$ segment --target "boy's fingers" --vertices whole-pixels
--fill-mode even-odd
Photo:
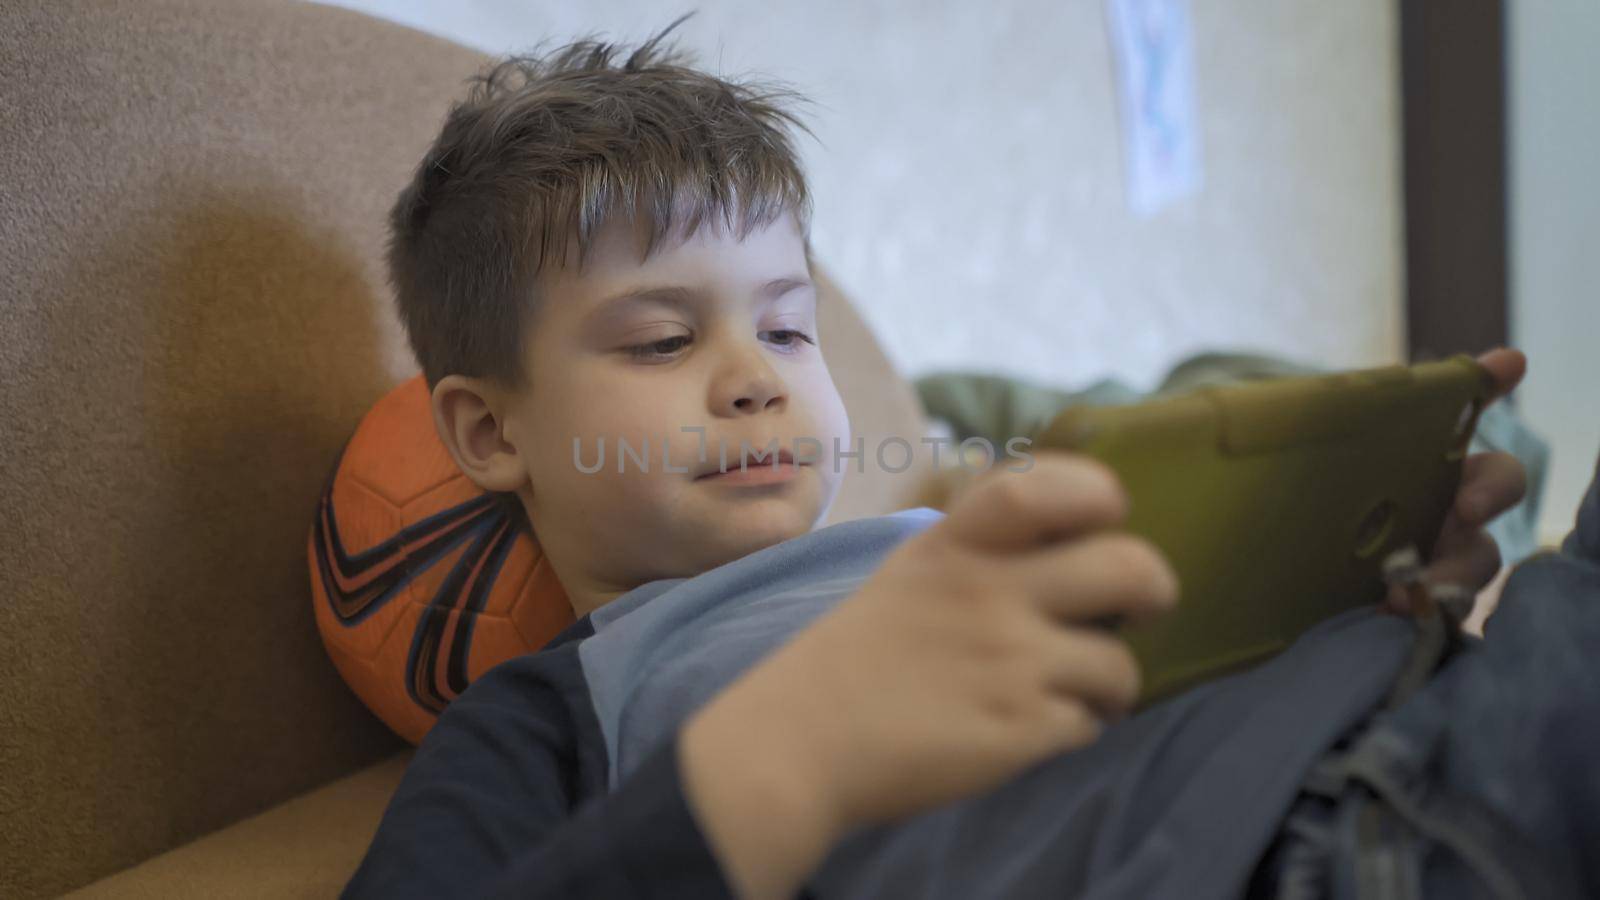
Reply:
[[[1000,466],[979,476],[954,502],[946,517],[934,526],[939,532],[957,541],[998,550],[1030,549],[1073,534],[1116,524],[1127,516],[1127,497],[1111,468],[1087,456],[1060,451],[1035,452],[1032,465],[1027,471],[1010,471]]]
[[[1047,684],[1053,691],[1085,701],[1097,714],[1116,714],[1126,710],[1137,700],[1142,678],[1137,662],[1124,641],[1103,632],[1079,628],[1062,631],[1050,631],[1045,636],[1048,661]]]
[[[1485,452],[1468,456],[1463,463],[1460,488],[1453,512],[1466,525],[1481,525],[1520,502],[1527,491],[1527,472],[1519,458],[1509,452]]]
[[[1495,383],[1488,402],[1493,402],[1514,390],[1526,373],[1527,361],[1525,354],[1513,348],[1496,348],[1479,355],[1475,360],[1490,372]]]
[[[1107,723],[1104,717],[1079,698],[1063,693],[1044,706],[1044,716],[1050,726],[1049,749],[1057,753],[1062,748],[1080,747],[1095,741],[1104,733]]]
[[[997,571],[995,577],[1007,579],[1037,601],[1040,611],[1058,621],[1080,623],[1115,615],[1138,621],[1172,608],[1178,601],[1180,584],[1170,565],[1150,542],[1126,533],[1093,534],[1064,545],[1041,548],[1006,564],[1005,570]]]
[[[1462,548],[1446,557],[1436,560],[1427,567],[1427,578],[1434,583],[1448,583],[1463,586],[1476,592],[1491,581],[1499,572],[1503,564],[1503,558],[1497,542],[1487,531],[1477,530],[1464,540]]]

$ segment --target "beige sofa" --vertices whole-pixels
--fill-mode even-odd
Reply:
[[[0,397],[0,570],[8,577],[0,622],[0,896],[229,897],[333,896],[355,868],[410,752],[341,682],[314,630],[304,546],[317,496],[341,443],[380,394],[416,371],[391,311],[380,260],[385,212],[469,76],[487,59],[470,49],[344,10],[271,0],[57,0],[0,5]],[[831,284],[821,332],[858,436],[922,435],[925,423],[913,392]],[[850,474],[831,522],[916,505],[916,475]]]

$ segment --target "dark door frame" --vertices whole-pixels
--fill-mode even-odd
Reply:
[[[1411,362],[1420,362],[1460,352],[1477,353],[1509,342],[1506,135],[1506,45],[1504,0],[1399,0],[1405,238],[1407,351]]]

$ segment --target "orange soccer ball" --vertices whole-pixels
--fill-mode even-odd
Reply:
[[[420,374],[400,384],[373,406],[346,444],[327,481],[309,537],[308,553],[316,622],[328,653],[352,691],[384,722],[412,744],[419,744],[444,708],[476,678],[500,662],[537,650],[576,620],[569,601],[535,540],[503,501],[478,487],[462,474],[435,431],[426,383]]]

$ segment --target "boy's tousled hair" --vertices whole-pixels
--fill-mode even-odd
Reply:
[[[638,47],[620,66],[612,64],[618,46],[585,38],[549,53],[508,56],[472,79],[469,97],[451,107],[441,132],[391,209],[387,264],[401,319],[430,390],[447,373],[483,377],[515,389],[527,385],[522,356],[524,328],[537,299],[535,286],[540,272],[565,264],[569,240],[576,238],[581,269],[597,232],[615,213],[651,226],[644,259],[669,235],[690,236],[713,215],[744,239],[753,227],[769,225],[786,211],[794,215],[810,265],[811,198],[785,123],[811,130],[777,101],[811,102],[790,89],[763,82],[731,82],[690,68],[682,52],[658,49],[658,43],[692,11]]]

